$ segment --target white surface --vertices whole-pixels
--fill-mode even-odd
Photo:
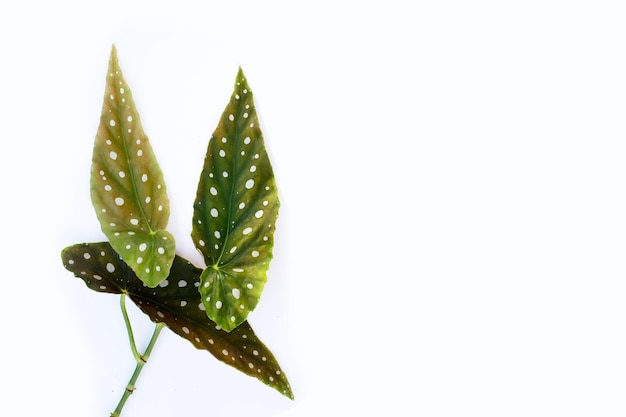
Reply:
[[[168,331],[163,334],[124,412],[125,417],[186,415],[229,416],[411,415],[430,416],[624,416],[626,381],[626,126],[626,12],[619,1],[433,2],[136,2],[33,2],[0,5],[0,113],[3,147],[0,157],[4,254],[1,375],[3,408],[19,415],[105,416],[115,405],[133,367],[116,298],[91,292],[62,268],[58,252],[68,244],[103,239],[89,201],[88,174],[111,43],[116,43],[121,65],[166,178],[172,208],[170,227],[182,255],[200,262],[190,238],[192,203],[207,141],[231,92],[237,68],[242,65],[252,88],[283,201],[268,286],[250,321],[288,374],[297,400],[291,402],[260,383],[225,366]],[[140,341],[146,341],[151,327],[141,315],[134,315]]]

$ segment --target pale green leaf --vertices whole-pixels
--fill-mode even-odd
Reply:
[[[91,173],[91,198],[102,229],[113,247],[144,283],[153,288],[167,277],[175,254],[175,241],[172,235],[165,230],[169,217],[169,204],[162,173],[147,137],[144,133],[131,93],[118,64],[116,51],[113,46],[110,58],[101,118],[94,146]]]

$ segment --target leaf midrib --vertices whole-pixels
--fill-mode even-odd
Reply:
[[[148,234],[153,235],[156,234],[150,223],[142,204],[136,181],[134,165],[131,161],[130,154],[127,142],[127,134],[124,133],[122,115],[124,107],[124,103],[118,98],[117,114],[120,127],[120,132],[122,136],[122,145],[129,173],[132,190],[133,198],[138,209],[141,217],[148,230]],[[138,113],[136,110],[136,106],[129,87],[126,84],[126,88],[128,92],[128,107],[132,102],[132,107],[135,108],[134,114],[132,115],[134,120],[136,119],[134,132],[141,132],[143,131]],[[140,138],[146,142],[147,142],[147,138]],[[116,79],[115,82],[120,81]]]
[[[240,128],[239,124],[241,115],[241,107],[246,105],[243,103],[246,102],[238,90],[231,97],[231,101],[235,94],[240,94],[239,106],[235,106],[236,110],[236,117],[234,121],[235,125],[233,140],[232,174],[231,189],[230,189],[228,201],[228,212],[224,242],[219,256],[215,264],[217,267],[225,267],[236,258],[236,255],[231,258],[228,263],[224,263],[220,265],[220,263],[224,255],[231,232],[231,220],[233,216],[233,209],[234,203],[233,203],[237,179],[237,163],[239,152],[239,142]],[[248,94],[252,94],[249,89],[246,84],[246,89],[248,90]],[[252,109],[252,104],[250,108]]]

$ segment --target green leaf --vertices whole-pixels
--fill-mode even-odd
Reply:
[[[89,288],[96,291],[116,294],[127,293],[132,300],[153,322],[163,322],[175,333],[191,342],[196,348],[206,350],[218,359],[246,374],[256,378],[293,400],[293,396],[288,380],[272,353],[257,337],[247,321],[243,323],[235,330],[229,333],[221,329],[207,317],[197,289],[201,271],[183,258],[176,256],[173,262],[169,277],[154,288],[148,288],[137,278],[135,274],[121,259],[108,243],[78,244],[65,248],[62,253],[63,266],[85,282]]]
[[[257,305],[266,281],[266,275],[272,256],[274,226],[278,214],[279,202],[274,176],[258,121],[252,94],[241,69],[239,69],[233,94],[210,140],[199,183],[194,209],[192,236],[194,243],[203,255],[208,268],[202,272],[200,291],[208,316],[228,332],[237,327]]]
[[[118,64],[116,51],[113,47],[110,57],[102,114],[94,145],[91,173],[91,198],[102,229],[114,248],[142,281],[153,288],[167,277],[175,254],[175,241],[172,235],[165,230],[169,217],[169,204],[162,173],[147,137],[144,133],[129,88],[124,79]]]

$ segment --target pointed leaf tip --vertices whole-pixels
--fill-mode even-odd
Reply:
[[[265,146],[250,88],[240,68],[237,76],[233,93],[209,142],[204,166],[200,178],[194,210],[192,237],[196,246],[203,255],[208,268],[202,272],[200,291],[208,316],[227,331],[235,329],[257,305],[266,281],[266,275],[272,256],[274,228],[279,206],[278,196],[273,172]]]
[[[114,248],[131,267],[142,281],[152,288],[167,277],[174,257],[175,241],[172,235],[165,230],[169,217],[169,202],[162,173],[148,139],[144,133],[132,95],[118,64],[116,50],[113,45],[109,61],[101,118],[94,145],[91,172],[91,199],[102,229]]]

